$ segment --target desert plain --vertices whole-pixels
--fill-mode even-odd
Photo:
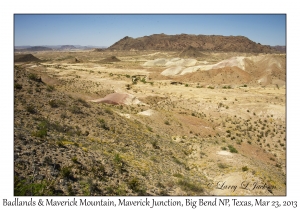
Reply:
[[[204,52],[197,54],[184,54],[177,51],[145,50],[73,50],[71,51],[52,51],[30,52],[37,60],[28,59],[14,64],[14,157],[15,195],[151,195],[155,196],[170,195],[286,195],[286,53]],[[24,54],[16,52],[15,58]]]

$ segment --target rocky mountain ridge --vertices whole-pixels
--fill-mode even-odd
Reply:
[[[127,36],[117,42],[107,49],[114,50],[168,50],[172,51],[183,50],[187,48],[191,47],[195,48],[200,51],[207,51],[242,52],[265,53],[271,53],[277,51],[269,46],[259,44],[252,41],[246,37],[242,36],[232,36],[210,35],[192,35],[184,34],[176,35],[156,34],[152,34],[154,35],[135,38],[129,37]]]

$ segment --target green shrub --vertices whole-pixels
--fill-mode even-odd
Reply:
[[[232,153],[238,153],[238,151],[236,150],[237,149],[232,146],[232,145],[228,145],[229,151]]]
[[[242,171],[248,171],[249,170],[247,166],[243,166],[245,167],[242,167]]]
[[[203,193],[204,191],[203,187],[202,187],[196,182],[191,182],[190,180],[186,179],[182,179],[178,181],[178,185],[183,189],[181,190],[187,191],[191,191],[197,193]]]
[[[151,127],[147,126],[148,131],[153,132],[153,129]]]
[[[105,130],[110,130],[110,129],[105,122],[105,120],[103,119],[99,119],[100,127],[104,129]]]
[[[42,138],[46,136],[47,136],[48,127],[48,123],[47,121],[43,121],[38,125],[38,129],[37,131],[32,133],[33,136]]]
[[[61,141],[57,141],[56,143],[59,147],[64,148],[65,147],[64,143],[60,140]]]
[[[71,168],[69,167],[64,167],[61,169],[61,173],[62,177],[67,178],[71,178]]]
[[[76,156],[73,156],[75,157],[71,157],[73,158],[71,159],[73,163],[79,163],[79,162]]]
[[[53,195],[58,195],[53,191],[55,191],[53,186],[45,181],[44,180],[39,183],[33,183],[31,178],[25,179],[21,179],[16,175],[15,174],[14,181],[14,196],[39,196],[48,195],[46,196]]]
[[[35,81],[40,82],[41,80],[42,79],[35,74],[31,73],[28,75],[28,77],[29,79]]]
[[[170,125],[170,122],[166,120],[164,123],[167,125]]]
[[[151,143],[154,149],[160,149],[160,147],[158,145],[158,141],[156,140],[152,141]]]
[[[123,163],[123,161],[120,155],[118,153],[114,155],[114,159],[113,160],[116,165],[122,165]]]
[[[218,167],[221,169],[229,168],[227,167],[229,166],[223,163],[218,163]]]
[[[174,175],[173,173],[173,176],[179,178],[183,178],[184,176],[183,175],[179,173],[175,173]]]
[[[142,187],[142,185],[139,180],[135,177],[134,177],[130,179],[127,184],[128,184],[128,188],[132,190],[134,192],[138,193],[138,195],[146,195],[146,191],[144,187]]]
[[[112,115],[113,113],[112,109],[110,108],[105,108],[105,110],[104,111],[108,114]]]
[[[15,83],[14,86],[14,88],[18,89],[18,90],[22,89],[22,85],[17,83]]]

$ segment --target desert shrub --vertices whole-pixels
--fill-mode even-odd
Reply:
[[[31,105],[27,105],[29,106],[26,106],[26,111],[32,114],[33,114],[37,113],[36,109]]]
[[[118,153],[114,155],[114,162],[118,164],[122,162],[122,159]]]
[[[42,138],[46,136],[47,136],[48,126],[48,125],[47,121],[43,121],[38,125],[38,129],[37,131],[32,133],[32,135],[36,137],[40,137]]]
[[[44,180],[39,183],[33,183],[31,179],[31,178],[26,179],[22,179],[15,175],[14,180],[14,196],[36,196],[49,195],[58,195],[55,191],[54,187],[49,183],[48,183],[45,181]]]
[[[41,81],[40,76],[39,78],[36,74],[30,73],[28,76],[29,79],[35,81],[40,82]]]
[[[46,89],[48,92],[52,92],[54,90],[54,86],[48,85],[47,85]]]
[[[223,163],[218,163],[218,167],[221,169],[224,169],[229,167],[229,166]]]
[[[118,170],[122,171],[124,164],[122,157],[117,153],[114,155],[113,161],[117,169],[120,169]]]
[[[76,156],[75,156],[71,158],[72,162],[75,163],[79,163],[79,162]]]
[[[237,149],[232,146],[232,145],[228,145],[229,151],[232,153],[238,153],[238,151],[236,150]]]
[[[245,167],[242,167],[242,171],[248,171],[249,170],[247,166],[243,166]]]
[[[74,190],[73,189],[71,184],[69,184],[67,188],[68,194],[68,196],[74,196],[75,194]]]
[[[76,114],[82,114],[82,113],[81,109],[77,106],[74,105],[70,107],[69,110],[71,113]]]
[[[152,141],[151,143],[154,149],[159,149],[160,147],[158,145],[158,141],[156,140]]]
[[[63,119],[67,118],[67,116],[66,112],[62,112],[64,113],[61,113],[60,117]]]
[[[167,125],[170,125],[170,122],[166,120],[164,123]]]
[[[49,104],[52,108],[56,108],[59,107],[59,102],[58,104],[57,100],[51,100],[48,102]]]
[[[187,191],[191,191],[197,193],[203,193],[204,191],[203,187],[200,186],[197,182],[193,182],[188,179],[182,179],[178,181],[178,185],[180,186],[182,190]]]
[[[79,102],[84,106],[89,108],[90,106],[90,104],[89,104],[84,100],[80,98],[76,100]]]
[[[124,186],[120,185],[122,186],[116,186],[112,185],[107,187],[106,188],[107,194],[109,195],[124,196],[126,195],[126,191]]]
[[[146,195],[146,191],[145,189],[140,182],[136,177],[131,178],[127,183],[128,185],[128,188],[132,190],[134,192],[138,193],[138,195]]]
[[[61,170],[61,176],[65,178],[71,178],[71,168],[69,167],[63,167]]]
[[[65,147],[64,143],[60,140],[61,141],[57,141],[56,143],[59,147],[64,148]]]
[[[126,84],[125,86],[127,90],[130,90],[131,89],[131,85],[130,84]]]
[[[112,109],[110,108],[105,108],[104,112],[105,110],[105,113],[112,115],[113,113]]]
[[[153,129],[151,127],[147,126],[148,131],[153,132]]]
[[[22,89],[22,85],[17,83],[15,83],[14,86],[14,88],[18,89],[18,90]]]
[[[172,158],[174,162],[178,164],[178,165],[182,165],[185,166],[185,164],[175,157],[173,156]]]
[[[183,175],[179,173],[175,173],[174,175],[173,173],[173,176],[179,178],[183,178],[184,176]]]
[[[99,119],[100,127],[104,129],[105,130],[110,130],[110,129],[107,125],[104,119]]]

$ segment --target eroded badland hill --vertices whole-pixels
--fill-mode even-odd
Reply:
[[[173,51],[151,50],[113,50],[66,52],[56,51],[30,52],[37,60],[31,61],[27,55],[25,62],[15,62],[14,71],[14,157],[15,195],[286,195],[286,91],[285,87],[286,75],[286,55],[244,52],[234,52],[200,51],[190,46],[184,54],[182,50]]]

